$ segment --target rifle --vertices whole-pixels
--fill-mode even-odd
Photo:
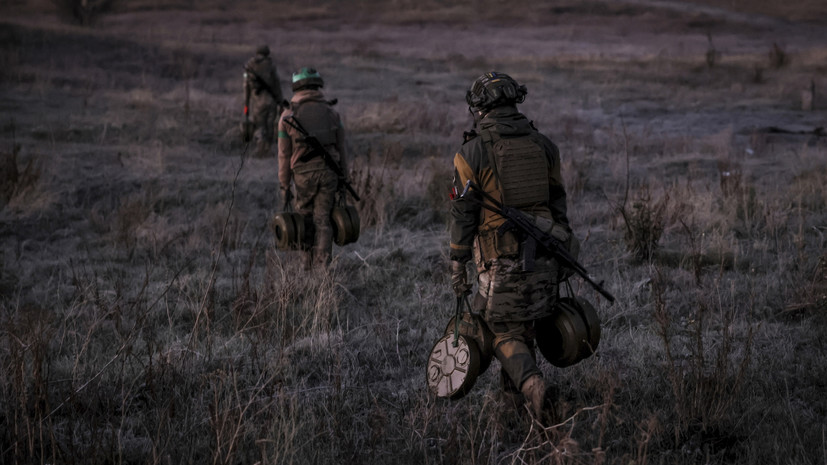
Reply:
[[[284,118],[285,123],[297,130],[303,137],[303,141],[308,144],[311,148],[310,152],[302,158],[302,161],[306,161],[317,155],[321,155],[326,164],[336,173],[340,180],[356,201],[361,201],[360,197],[346,179],[345,174],[340,166],[332,157],[316,137],[312,135],[303,127],[298,119],[293,114],[291,116]]]
[[[532,263],[534,252],[538,244],[549,252],[564,266],[570,268],[580,276],[597,291],[611,302],[615,302],[615,297],[602,286],[602,282],[598,283],[589,275],[587,270],[570,255],[563,244],[555,238],[539,228],[531,218],[516,208],[505,205],[495,199],[478,185],[469,179],[466,184],[464,189],[459,198],[468,200],[488,210],[498,214],[507,219],[498,229],[497,234],[501,235],[512,229],[517,229],[522,232],[525,237],[523,246],[524,262],[524,270],[527,263]],[[469,195],[469,189],[479,192],[490,204]]]

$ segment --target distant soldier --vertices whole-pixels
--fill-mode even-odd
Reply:
[[[548,253],[539,248],[533,257],[523,256],[524,243],[510,230],[501,235],[499,229],[505,218],[461,197],[452,203],[450,223],[450,250],[452,287],[458,297],[470,294],[472,285],[467,282],[466,264],[473,256],[478,272],[478,292],[473,305],[494,334],[494,353],[502,366],[501,376],[504,390],[518,396],[521,391],[537,418],[553,413],[550,399],[546,399],[546,384],[536,363],[533,339],[535,321],[549,314],[558,294],[558,264]],[[542,222],[559,241],[566,243],[572,233],[567,220],[566,193],[561,179],[559,150],[554,143],[536,130],[531,121],[518,111],[516,105],[524,101],[527,89],[505,73],[491,72],[477,78],[465,97],[475,120],[475,129],[465,134],[465,141],[454,157],[454,192],[462,192],[467,181],[471,180],[494,198],[535,218],[538,225]],[[527,260],[533,261],[533,270],[523,269]]]
[[[321,75],[313,68],[304,67],[292,76],[292,89],[294,93],[290,103],[290,109],[284,112],[279,120],[278,139],[279,180],[282,198],[285,203],[292,201],[291,182],[295,184],[296,211],[304,216],[305,230],[308,237],[312,237],[312,247],[304,253],[305,268],[327,266],[331,260],[333,233],[330,220],[337,192],[342,189],[343,183],[319,153],[314,152],[303,136],[294,126],[301,127],[318,140],[346,174],[347,160],[345,145],[345,132],[339,115],[332,107],[335,101],[328,101],[320,90],[324,84]]]
[[[244,69],[245,115],[251,117],[254,128],[255,154],[259,157],[270,157],[274,137],[274,128],[278,117],[283,108],[287,103],[284,99],[276,69],[270,57],[270,51],[267,45],[257,47],[256,55],[247,62]]]

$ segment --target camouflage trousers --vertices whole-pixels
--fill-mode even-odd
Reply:
[[[255,142],[255,156],[261,158],[273,156],[272,147],[274,142],[276,121],[279,115],[279,106],[269,95],[259,94],[251,98],[251,120],[255,127],[253,138]]]
[[[503,389],[508,392],[517,393],[528,378],[535,374],[542,375],[536,363],[536,355],[534,349],[534,322],[499,322],[487,324],[494,335],[493,345],[495,357],[500,361],[502,368],[502,379]]]
[[[294,173],[294,182],[296,190],[296,200],[297,212],[305,217],[305,229],[308,239],[312,238],[310,250],[303,251],[305,267],[326,267],[331,261],[333,234],[330,218],[334,205],[338,181],[337,175],[328,169]]]
[[[535,268],[531,271],[522,271],[522,260],[511,258],[496,258],[484,264],[478,264],[478,275],[479,293],[485,300],[484,316],[487,322],[507,322],[532,321],[550,314],[552,305],[556,301],[558,294],[558,269],[557,261],[549,257],[538,256],[535,261]]]
[[[498,258],[485,263],[478,263],[479,302],[483,302],[481,311],[486,322],[494,335],[494,354],[502,365],[504,390],[519,392],[523,382],[534,374],[541,374],[536,362],[536,356],[534,350],[534,321],[550,314],[552,306],[558,295],[558,266],[556,260],[548,257],[537,257],[533,271],[522,271],[522,260],[511,258]]]

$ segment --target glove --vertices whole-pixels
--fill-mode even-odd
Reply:
[[[470,294],[472,286],[471,284],[467,283],[467,277],[466,262],[462,262],[453,260],[451,262],[451,284],[456,296],[461,297]]]

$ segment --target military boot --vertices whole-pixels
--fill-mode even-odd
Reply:
[[[546,390],[546,383],[541,375],[533,375],[523,382],[521,390],[531,411],[534,415],[534,418],[542,424],[547,426],[553,424],[555,415],[554,406]]]
[[[505,370],[501,368],[500,377],[500,388],[498,396],[504,408],[509,409],[513,411],[522,410],[523,396],[517,388]]]
[[[545,401],[545,382],[540,375],[532,375],[522,385],[521,390],[532,412],[536,418],[540,419],[543,412]]]

